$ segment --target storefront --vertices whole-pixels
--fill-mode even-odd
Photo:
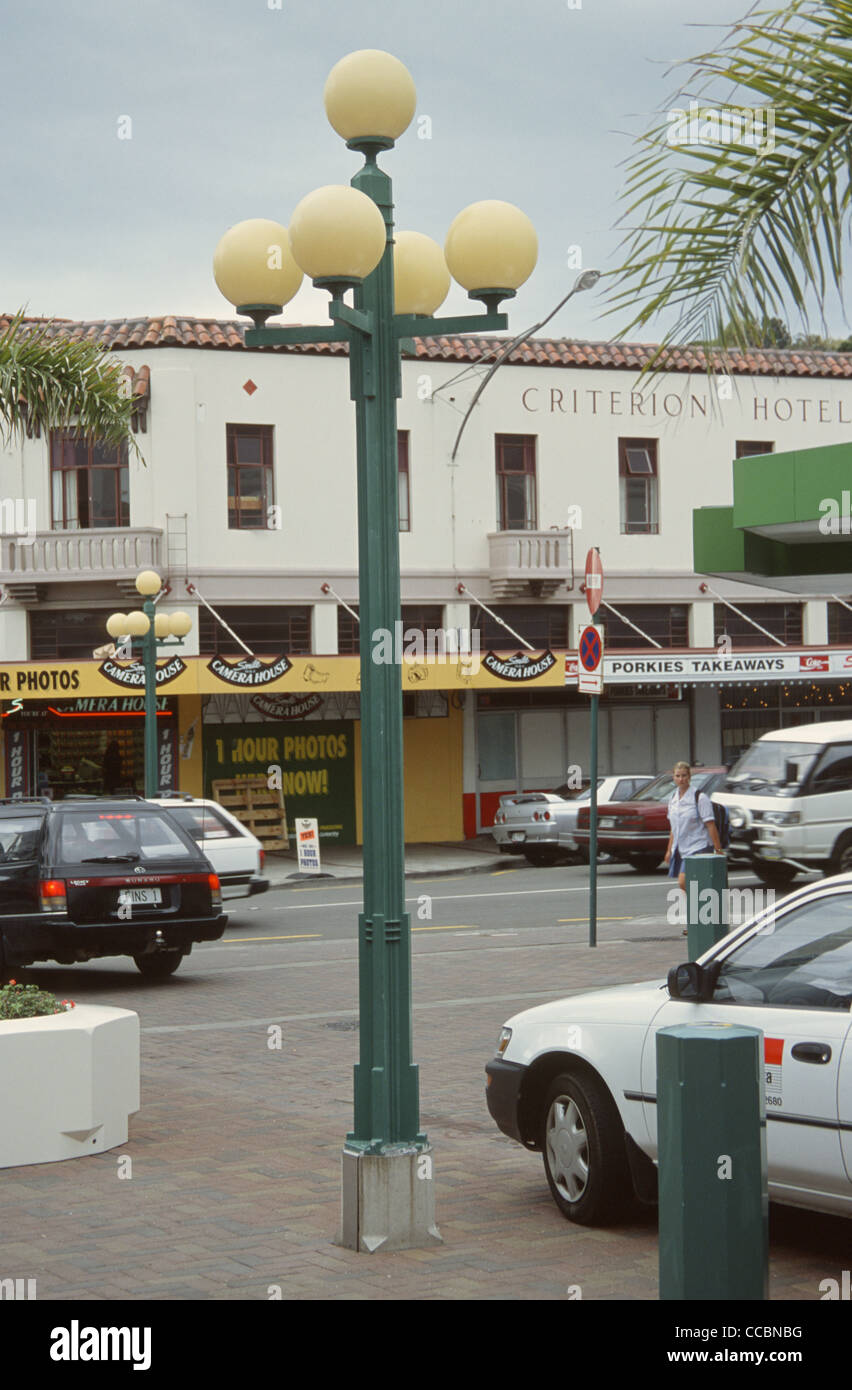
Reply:
[[[144,788],[144,698],[139,695],[12,702],[19,707],[3,710],[5,783],[6,795],[46,795],[57,801],[70,794],[98,795],[117,792],[142,792]],[[158,755],[161,788],[171,790],[175,787],[176,702],[166,697],[157,698]]]

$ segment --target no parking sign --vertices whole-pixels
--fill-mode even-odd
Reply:
[[[578,690],[582,693],[600,695],[602,691],[604,643],[602,628],[590,625],[581,631],[578,647],[579,666],[578,671]]]

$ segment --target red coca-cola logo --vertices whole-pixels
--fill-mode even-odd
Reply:
[[[800,671],[829,671],[829,658],[827,654],[814,655],[810,654],[808,655],[800,655],[799,660],[799,667]]]

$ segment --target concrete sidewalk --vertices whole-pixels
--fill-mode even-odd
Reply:
[[[492,872],[499,867],[516,867],[523,863],[518,857],[501,854],[490,835],[482,835],[475,838],[455,843],[410,844],[405,846],[405,873],[407,878],[432,875],[483,872]],[[357,882],[363,880],[363,846],[342,846],[322,843],[321,848],[321,870],[325,878],[343,882]],[[272,851],[266,854],[265,872],[273,889],[291,887],[312,879],[323,882],[317,874],[299,874],[295,845],[290,851]]]

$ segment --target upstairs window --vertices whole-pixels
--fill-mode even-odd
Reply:
[[[397,436],[398,460],[398,528],[400,532],[410,532],[411,528],[409,447],[409,432],[400,430]]]
[[[714,604],[714,642],[717,647],[726,638],[730,639],[731,649],[738,650],[770,647],[774,649],[778,645],[746,619],[751,619],[785,644],[797,646],[802,644],[802,605],[798,603],[740,603],[736,604],[744,617],[721,604]]]
[[[746,441],[738,440],[735,445],[736,451],[735,458],[739,458],[763,455],[774,452],[774,442],[770,441]]]
[[[499,434],[495,436],[497,504],[497,527],[498,531],[519,530],[533,530],[537,528],[536,469],[536,436]]]
[[[56,431],[51,434],[51,473],[52,525],[55,530],[73,529],[114,528],[129,526],[129,476],[126,444],[112,445],[83,437],[72,431]]]
[[[266,529],[269,525],[269,512],[274,503],[273,458],[273,430],[271,426],[244,425],[230,425],[226,426],[227,436],[228,494],[228,529]]]
[[[658,442],[654,439],[619,439],[619,451],[620,514],[622,534],[655,534],[659,532],[658,511]]]

